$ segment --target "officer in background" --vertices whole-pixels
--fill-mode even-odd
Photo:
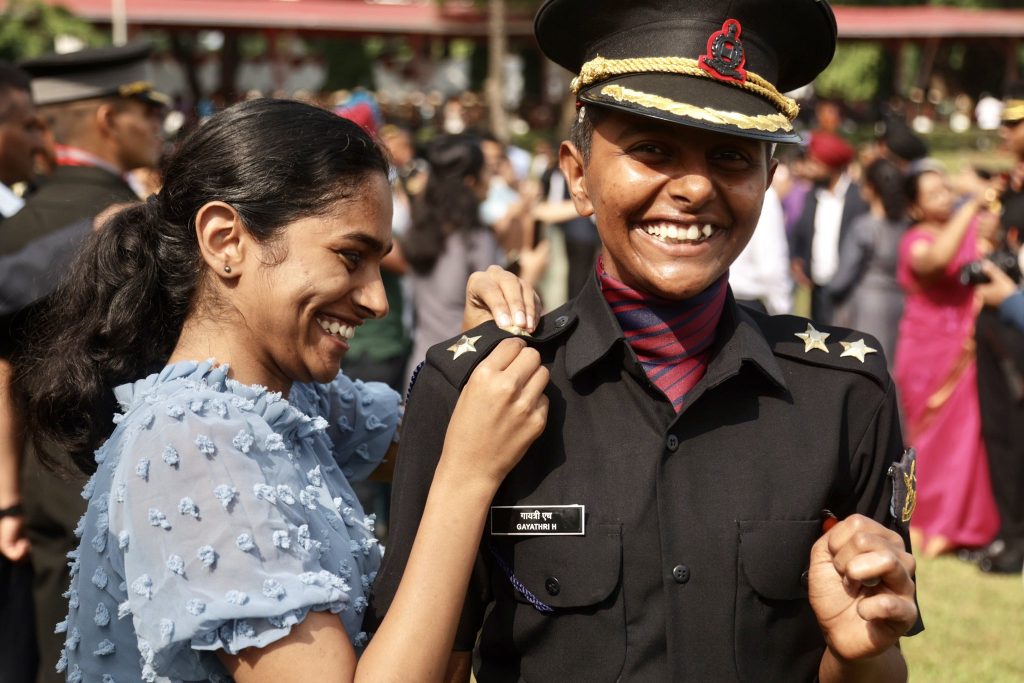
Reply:
[[[5,306],[16,308],[0,331],[0,340],[4,359],[14,354],[35,300],[49,293],[75,250],[75,245],[86,237],[97,214],[113,204],[139,200],[126,175],[131,169],[156,166],[161,147],[160,116],[165,99],[153,90],[145,74],[149,46],[135,45],[46,56],[24,62],[21,66],[32,76],[32,96],[57,142],[57,168],[26,201],[23,210],[0,225],[0,256],[31,257],[33,270],[44,274],[15,291],[5,292]],[[25,533],[30,541],[41,681],[63,681],[55,669],[64,637],[54,633],[54,625],[66,615],[69,578],[66,554],[79,545],[73,531],[86,506],[80,494],[84,481],[76,476],[65,480],[42,468],[36,457],[27,457],[20,481]],[[18,429],[4,423],[0,428]]]
[[[792,125],[798,106],[780,93],[811,82],[833,57],[837,30],[830,6],[821,0],[625,3],[608,0],[547,0],[536,17],[536,37],[547,56],[572,71],[579,108],[571,142],[561,143],[560,162],[579,213],[595,216],[602,243],[598,266],[576,298],[544,317],[529,341],[550,372],[548,427],[501,486],[493,502],[448,670],[448,680],[467,680],[470,654],[480,683],[512,681],[893,681],[907,678],[897,639],[920,629],[907,536],[913,506],[914,456],[903,452],[895,392],[877,340],[834,326],[818,330],[804,318],[762,315],[738,306],[727,286],[727,270],[753,232],[776,163],[771,158],[773,144],[798,141]],[[507,333],[488,323],[432,348],[409,397],[394,486],[390,542],[365,625],[372,631],[390,603],[403,573],[456,398],[471,370]]]
[[[18,476],[21,453],[21,441],[17,430],[10,428],[17,420],[8,390],[12,369],[5,355],[0,352],[0,631],[5,635],[0,641],[0,680],[4,683],[30,683],[35,680],[35,634],[32,628],[31,568],[28,562],[28,540],[24,537],[23,517]],[[32,181],[34,156],[42,150],[42,126],[32,101],[29,75],[11,65],[0,61],[0,234],[4,229],[5,219],[16,215],[24,205],[23,199],[11,190],[11,186]],[[7,312],[0,309],[0,339],[8,323]],[[7,266],[0,262],[0,278],[6,278]],[[0,301],[5,291],[0,283]]]

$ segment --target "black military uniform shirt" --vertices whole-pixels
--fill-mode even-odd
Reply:
[[[823,509],[843,518],[858,511],[904,533],[903,508],[912,505],[901,486],[893,493],[903,449],[893,386],[881,352],[842,357],[839,341],[856,341],[861,335],[829,327],[828,351],[808,350],[795,333],[805,332],[807,320],[790,316],[767,317],[738,307],[729,294],[707,371],[679,415],[646,377],[602,296],[595,276],[576,299],[542,319],[534,341],[551,373],[547,427],[502,485],[492,505],[544,511],[560,505],[583,505],[584,535],[494,535],[494,514],[485,532],[455,645],[457,651],[475,648],[474,667],[479,681],[803,681],[815,679],[825,645],[807,596],[806,574],[811,546],[822,533]],[[392,600],[407,561],[458,392],[477,362],[505,335],[489,323],[467,334],[478,349],[455,358],[448,341],[432,349],[409,397],[394,488],[389,545],[374,591],[367,627],[371,631]]]

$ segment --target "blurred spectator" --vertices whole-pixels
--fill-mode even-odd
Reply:
[[[0,521],[0,631],[5,635],[0,641],[0,658],[5,683],[32,683],[35,679],[37,662],[33,607],[31,599],[32,571],[27,561],[30,545],[25,535],[21,506],[20,473],[23,444],[20,426],[10,391],[13,369],[8,360],[13,339],[9,338],[12,321],[8,316],[17,309],[0,312],[0,510],[4,511]],[[41,125],[32,102],[29,75],[5,63],[0,63],[0,233],[4,231],[6,219],[16,215],[24,205],[23,200],[11,191],[10,185],[31,181],[34,157],[42,148]],[[0,269],[6,276],[13,266],[5,263]],[[0,300],[4,299],[4,290],[0,289]]]
[[[1020,573],[1024,567],[1024,294],[1019,290],[1020,283],[1006,274],[1005,269],[1020,275],[1021,241],[1024,234],[1024,93],[1024,81],[1010,85],[1003,114],[1002,136],[1016,163],[1000,198],[1002,206],[1001,228],[992,257],[1000,261],[1001,267],[987,261],[982,272],[991,281],[978,287],[986,307],[979,314],[976,329],[978,368],[978,385],[983,436],[988,453],[993,493],[1001,522],[998,537],[980,556],[980,567],[987,572]]]
[[[575,296],[588,278],[592,276],[600,246],[600,241],[595,224],[591,218],[579,216],[573,203],[565,177],[556,163],[542,177],[542,183],[544,201],[537,207],[536,214],[543,222],[551,224],[563,233],[567,265],[567,283],[566,295],[569,299]]]
[[[47,55],[22,64],[32,77],[33,98],[57,141],[57,168],[27,200],[24,208],[0,228],[0,256],[21,251],[36,241],[50,237],[79,221],[78,241],[87,235],[93,218],[110,204],[138,200],[139,196],[124,174],[136,168],[156,166],[161,148],[161,114],[165,98],[152,90],[146,71],[147,45],[134,45],[116,48],[89,49],[63,55]],[[78,546],[73,531],[85,508],[80,493],[85,479],[64,480],[39,466],[37,458],[27,458],[22,479],[26,534],[29,538],[34,575],[33,595],[40,656],[40,681],[63,680],[54,670],[64,637],[54,633],[54,625],[66,615],[67,601],[62,597],[69,580],[66,554]],[[46,253],[51,275],[47,282],[52,288],[66,263],[52,253]],[[12,346],[18,339],[20,323],[6,330]],[[27,308],[14,315],[22,322],[28,315]]]
[[[413,200],[412,225],[400,243],[410,267],[415,319],[413,345],[406,377],[410,377],[418,364],[423,360],[429,347],[453,335],[461,329],[465,299],[465,284],[471,272],[482,271],[499,260],[499,250],[494,235],[480,219],[480,204],[487,197],[488,185],[484,156],[477,139],[464,135],[442,135],[430,143],[425,155],[429,168],[425,190]],[[498,321],[507,326],[511,321]]]
[[[985,447],[982,440],[973,334],[976,308],[973,288],[961,282],[960,269],[978,258],[977,242],[978,222],[996,219],[973,198],[954,212],[953,197],[944,174],[931,170],[912,175],[907,181],[910,215],[916,223],[900,241],[898,279],[906,293],[905,310],[900,323],[894,368],[894,374],[906,421],[906,439],[918,452],[916,508],[911,525],[914,544],[926,556],[933,556],[962,547],[979,547],[991,542],[1000,524],[991,489]]]
[[[854,157],[854,150],[845,140],[829,132],[815,132],[809,141],[806,167],[809,177],[815,182],[815,188],[807,197],[802,213],[794,228],[791,243],[791,253],[794,281],[811,289],[812,299],[811,318],[817,322],[831,324],[833,317],[832,302],[825,289],[838,269],[840,248],[856,218],[867,212],[868,206],[861,197],[859,188],[849,175],[848,168]]]
[[[776,192],[780,199],[784,216],[787,239],[792,240],[792,235],[796,224],[802,214],[808,195],[813,188],[813,184],[805,173],[806,159],[805,149],[799,146],[793,145],[790,150],[785,150],[780,153],[779,165],[776,170],[772,183],[772,187]]]
[[[893,162],[879,157],[863,173],[861,194],[869,206],[869,212],[858,217],[851,227],[849,237],[841,244],[838,270],[825,289],[837,311],[836,324],[870,333],[881,343],[891,370],[896,344],[896,334],[903,309],[903,294],[896,277],[900,241],[908,225],[904,176]]]
[[[729,268],[729,282],[737,301],[774,315],[789,313],[792,309],[792,282],[789,272],[789,257],[782,204],[775,190],[770,187],[766,192],[758,224],[749,242]]]
[[[883,131],[876,142],[876,146],[879,154],[896,165],[901,172],[905,173],[909,172],[912,165],[928,156],[928,148],[924,141],[901,119],[893,117],[886,120],[883,124]]]

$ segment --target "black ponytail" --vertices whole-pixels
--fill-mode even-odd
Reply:
[[[66,466],[69,460],[82,472],[94,470],[92,452],[112,430],[113,387],[148,375],[164,365],[177,342],[187,317],[201,302],[206,266],[199,249],[194,222],[200,208],[213,200],[233,205],[247,230],[260,243],[272,243],[287,225],[301,218],[329,213],[338,202],[358,196],[371,174],[387,174],[387,163],[381,147],[356,125],[329,112],[292,101],[266,99],[242,103],[217,114],[187,139],[163,169],[165,184],[159,194],[114,215],[86,242],[61,284],[31,321],[27,340],[16,360],[16,390],[26,417],[26,430],[39,456],[55,470]]]
[[[887,218],[891,221],[896,222],[905,218],[908,204],[908,197],[904,186],[905,180],[904,175],[894,163],[884,158],[880,158],[871,163],[865,170],[864,177],[865,183],[879,198]]]

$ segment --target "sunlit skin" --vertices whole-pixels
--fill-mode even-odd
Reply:
[[[912,216],[920,222],[942,224],[949,220],[953,212],[954,206],[954,197],[947,180],[942,174],[935,172],[926,172],[919,177],[917,197],[911,209]]]
[[[372,174],[350,199],[339,201],[328,214],[300,219],[288,225],[277,243],[259,245],[247,232],[237,230],[237,216],[229,205],[214,202],[203,207],[198,216],[200,240],[213,282],[208,287],[221,289],[208,295],[220,303],[209,313],[201,306],[187,324],[174,355],[183,359],[211,357],[230,364],[233,377],[244,384],[259,384],[287,394],[293,382],[330,382],[339,374],[341,361],[349,347],[347,341],[322,329],[318,319],[358,328],[366,319],[382,317],[389,311],[380,271],[380,261],[391,249],[392,204],[389,185],[384,174]],[[223,265],[230,265],[231,273],[224,272]]]
[[[1006,148],[1020,161],[1024,161],[1024,120],[1017,120],[1019,121],[1004,123],[1000,129],[1000,135]]]
[[[602,243],[603,264],[608,274],[633,288],[671,301],[694,297],[722,276],[747,244],[757,224],[765,192],[771,181],[778,162],[770,158],[769,143],[677,125],[610,110],[595,126],[589,160],[585,164],[580,153],[571,143],[564,142],[560,150],[561,169],[569,181],[576,209],[582,216],[595,216]],[[711,224],[715,230],[711,237],[703,242],[670,244],[645,232],[647,226],[669,224],[684,228]]]

